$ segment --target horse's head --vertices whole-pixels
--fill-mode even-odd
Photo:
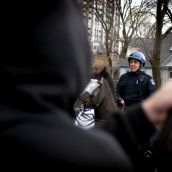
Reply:
[[[82,93],[81,92],[80,99],[81,101],[86,108],[96,108],[100,102],[101,101],[100,99],[100,95],[102,88],[103,83],[104,85],[103,80],[103,78],[100,79],[102,80],[94,79],[90,79],[90,81],[87,85]]]
[[[107,68],[107,67],[104,66],[101,70],[100,70],[96,68],[93,69],[94,72],[92,72],[92,78],[95,79],[101,80],[103,78],[107,81],[110,88],[112,92],[112,93],[114,97],[115,88],[114,81],[110,73]]]
[[[109,79],[111,79],[110,74],[109,74],[103,69],[102,71],[94,72],[92,76],[92,78],[83,91],[80,95],[75,104],[74,107],[76,113],[77,115],[79,111],[83,111],[84,109],[82,108],[94,108],[95,112],[95,118],[104,120],[107,119],[108,116],[116,110],[117,106],[115,101],[113,92],[115,91],[113,89],[110,84],[114,82]]]

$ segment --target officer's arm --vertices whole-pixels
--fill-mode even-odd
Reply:
[[[122,98],[123,97],[122,92],[123,91],[121,87],[121,85],[124,85],[122,84],[125,78],[124,75],[120,75],[122,76],[120,77],[116,87],[116,97],[118,98]]]
[[[150,95],[154,92],[156,91],[156,86],[154,81],[152,77],[151,77],[148,82],[148,86],[149,94]]]
[[[116,98],[120,98],[121,97],[120,92],[120,85],[119,87],[120,80],[119,80],[116,87]]]
[[[123,97],[121,93],[121,89],[123,88],[120,87],[123,77],[124,76],[121,76],[117,84],[116,89],[116,99],[118,106],[124,105],[125,101],[124,103]]]

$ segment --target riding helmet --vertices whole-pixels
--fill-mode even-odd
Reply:
[[[131,59],[135,59],[138,60],[144,67],[146,59],[143,53],[139,51],[133,51],[128,57],[128,63]]]

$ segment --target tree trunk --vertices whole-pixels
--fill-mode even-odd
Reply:
[[[161,81],[160,66],[160,53],[158,51],[161,49],[158,50],[156,49],[153,55],[154,60],[152,64],[152,68],[153,78],[158,89],[161,85]]]
[[[157,4],[156,25],[156,29],[154,45],[153,52],[153,64],[152,62],[153,66],[152,67],[153,77],[155,81],[155,83],[158,89],[161,85],[161,81],[160,68],[160,57],[161,47],[162,39],[161,41],[162,33],[163,19],[164,17],[162,13],[162,5],[163,5],[161,0],[158,0]]]
[[[112,62],[110,54],[110,49],[108,41],[109,32],[107,30],[106,35],[106,53],[108,62],[108,66],[110,67],[108,67],[110,71],[109,71],[112,76],[113,69],[112,71]]]
[[[129,43],[125,41],[124,44],[124,45],[121,52],[120,57],[122,59],[126,58],[128,47]]]

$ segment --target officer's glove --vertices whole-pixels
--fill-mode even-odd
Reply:
[[[117,98],[116,101],[119,108],[122,109],[125,107],[125,101],[121,98]]]
[[[123,107],[125,103],[125,102],[122,98],[118,98],[118,103],[122,105]]]

